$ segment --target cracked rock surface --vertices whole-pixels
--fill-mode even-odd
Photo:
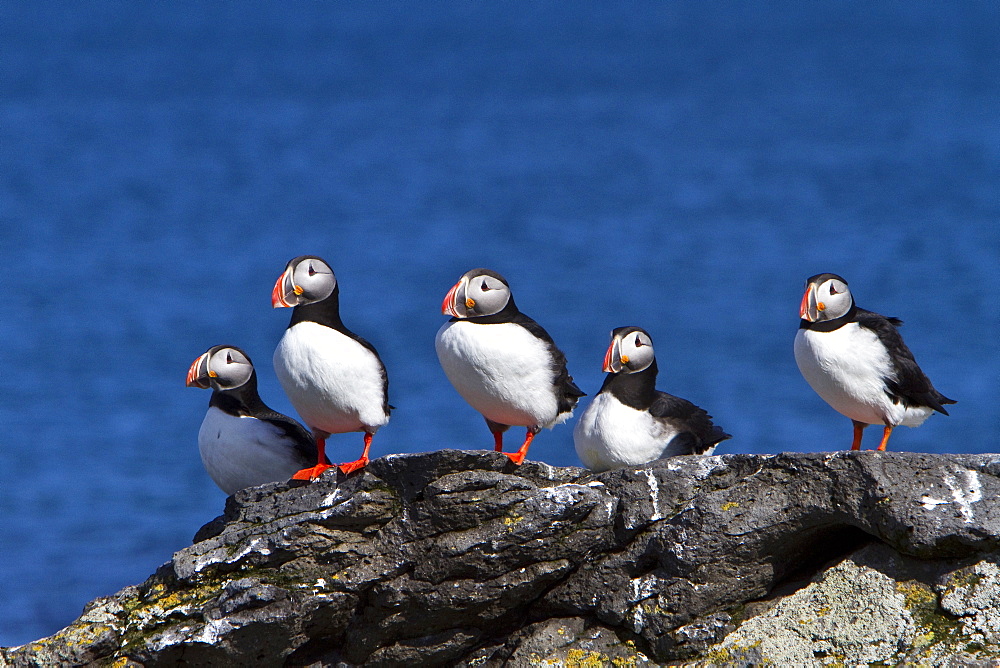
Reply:
[[[198,531],[193,545],[180,551],[145,582],[91,602],[78,620],[52,637],[0,652],[0,666],[69,665],[449,665],[645,665],[689,661],[702,665],[809,664],[920,662],[954,666],[999,665],[1000,620],[1000,455],[940,455],[873,451],[804,454],[689,456],[599,474],[529,462],[517,468],[502,453],[444,450],[430,453],[383,457],[351,477],[329,475],[307,485],[272,484],[243,490],[228,499],[224,514]]]

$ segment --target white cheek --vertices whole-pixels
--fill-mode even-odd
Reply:
[[[822,319],[832,319],[842,316],[847,313],[850,307],[850,295],[846,293],[840,293],[831,295],[828,287],[820,291],[817,300],[817,309],[823,314]],[[824,305],[820,311],[819,304]]]
[[[507,299],[506,295],[500,291],[491,291],[485,292],[479,291],[474,298],[479,306],[478,312],[486,314],[490,314],[498,312],[505,306]]]

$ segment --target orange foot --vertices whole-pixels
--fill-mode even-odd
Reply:
[[[511,459],[511,461],[517,465],[521,465],[527,453],[521,452],[517,452],[513,453],[502,453]]]
[[[338,467],[345,475],[352,473],[363,468],[368,465],[369,461],[368,457],[363,456],[359,459],[352,462],[339,464]]]
[[[316,479],[325,471],[333,467],[328,464],[317,464],[316,466],[300,470],[292,476],[292,480],[307,480],[311,481]]]

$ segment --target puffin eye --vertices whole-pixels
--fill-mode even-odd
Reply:
[[[308,268],[308,272],[309,276],[313,276],[316,273],[312,264],[311,262]]]
[[[491,290],[491,289],[487,284],[485,278],[482,282],[480,290],[484,292]]]
[[[227,352],[227,356],[226,360],[227,364],[229,364],[233,363],[233,361],[232,354],[229,352]]]
[[[830,286],[830,295],[832,296],[838,294],[839,294],[835,287],[833,283],[831,283]]]
[[[637,334],[635,339],[635,343],[634,344],[637,348],[642,346],[643,344],[638,334]]]

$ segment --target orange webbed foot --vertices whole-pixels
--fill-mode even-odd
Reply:
[[[517,452],[513,453],[503,453],[508,457],[517,465],[521,465],[523,462],[528,451],[530,445],[537,431],[530,427],[527,431],[525,441]]]
[[[328,464],[318,464],[315,466],[303,469],[295,473],[292,477],[293,480],[304,480],[311,481],[316,479],[327,470],[334,467]]]
[[[526,453],[518,452],[513,453],[502,453],[511,459],[512,462],[517,465],[521,465],[523,463]]]
[[[363,457],[353,462],[338,464],[337,468],[346,475],[361,469],[368,465],[369,461],[368,457]]]

